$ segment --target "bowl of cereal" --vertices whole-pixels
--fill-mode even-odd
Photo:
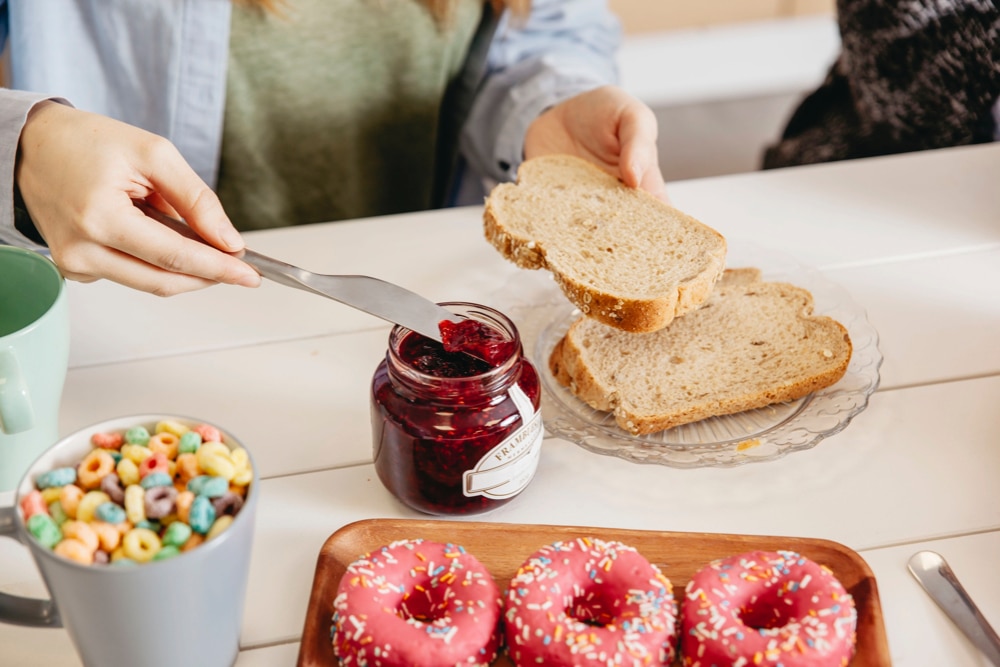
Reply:
[[[258,492],[251,455],[233,435],[209,421],[176,415],[150,414],[114,418],[69,434],[43,453],[29,468],[18,486],[15,506],[0,509],[0,536],[12,537],[28,546],[53,600],[26,599],[0,593],[0,622],[66,628],[85,665],[127,664],[160,665],[194,664],[231,666],[237,655]]]

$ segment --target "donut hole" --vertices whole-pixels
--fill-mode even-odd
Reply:
[[[782,613],[783,610],[779,608],[768,608],[764,606],[759,606],[752,609],[748,609],[744,608],[740,610],[740,618],[744,625],[755,630],[763,630],[783,627],[787,624],[789,619],[787,614]]]
[[[428,587],[421,591],[418,587],[401,601],[396,611],[398,616],[404,620],[414,620],[424,623],[432,623],[447,616],[447,588],[443,587],[439,588]]]
[[[756,598],[750,600],[739,608],[739,616],[742,623],[749,628],[757,630],[764,630],[778,628],[785,626],[795,617],[795,609],[790,598],[779,596],[776,590],[772,590]]]
[[[611,625],[620,612],[621,601],[618,597],[601,588],[593,587],[576,596],[566,610],[568,616],[589,626],[600,627]]]

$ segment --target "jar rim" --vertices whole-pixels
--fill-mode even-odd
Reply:
[[[439,388],[462,387],[471,382],[479,383],[487,392],[493,387],[505,384],[522,357],[523,351],[519,332],[511,319],[503,313],[491,307],[473,302],[457,301],[446,301],[437,304],[466,319],[472,318],[495,327],[510,341],[514,342],[511,353],[502,363],[482,373],[458,377],[443,377],[427,373],[416,368],[404,361],[399,354],[399,349],[402,342],[411,333],[420,334],[398,324],[394,326],[389,335],[386,359],[388,367],[395,371],[394,375],[406,375],[407,384],[425,386],[430,385]]]

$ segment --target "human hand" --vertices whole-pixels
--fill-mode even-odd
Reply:
[[[588,160],[620,179],[629,187],[639,187],[665,201],[669,202],[659,165],[656,142],[657,138],[657,122],[651,108],[616,86],[603,86],[570,98],[548,109],[532,122],[526,133],[524,145],[525,158],[558,153],[574,155]]]
[[[200,179],[168,140],[124,123],[54,102],[44,102],[33,108],[22,131],[15,177],[27,210],[51,252],[52,259],[66,278],[86,282],[104,278],[163,297],[202,288],[219,282],[253,287],[260,284],[260,277],[251,267],[226,253],[239,252],[245,246],[212,190]],[[185,236],[145,215],[134,202],[141,202],[174,217],[183,218],[204,243]]]

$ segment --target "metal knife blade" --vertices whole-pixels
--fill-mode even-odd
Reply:
[[[255,268],[262,276],[280,284],[305,290],[337,301],[393,323],[400,325],[438,342],[443,342],[439,324],[442,320],[459,321],[459,316],[439,305],[407,289],[377,278],[360,275],[331,275],[314,273],[266,256],[249,249],[235,255]]]
[[[443,342],[439,324],[442,320],[461,321],[461,317],[430,300],[402,287],[377,278],[360,275],[331,275],[314,273],[248,249],[234,255],[253,267],[262,276],[275,282],[323,296],[363,311],[390,322],[400,325],[438,342]],[[133,203],[150,217],[191,239],[205,243],[185,222],[167,215],[142,200]]]
[[[932,551],[920,551],[913,555],[908,561],[908,569],[935,602],[980,651],[989,658],[994,665],[1000,666],[1000,639],[966,591],[942,556]]]

